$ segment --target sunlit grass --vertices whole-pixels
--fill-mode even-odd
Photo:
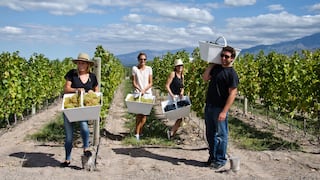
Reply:
[[[52,121],[47,124],[41,129],[37,132],[27,137],[33,140],[44,142],[50,142],[63,143],[65,135],[64,134],[64,130],[62,114],[61,116],[57,116],[55,120]]]
[[[268,109],[261,104],[256,103],[252,104],[248,103],[248,111],[252,114],[256,116],[260,116],[264,118],[266,118],[266,120],[271,119],[277,120],[276,121],[276,123],[283,124],[290,127],[294,129],[297,129],[301,131],[304,131],[304,133],[308,133],[313,135],[315,136],[319,136],[319,130],[320,124],[317,118],[313,118],[297,114],[293,117],[289,117],[282,114],[285,114],[277,111]],[[234,102],[234,106],[235,106],[240,109],[244,109],[244,105],[243,100],[239,99]],[[275,127],[271,127],[269,128],[273,128]]]
[[[298,144],[293,142],[289,142],[280,138],[276,137],[270,132],[266,132],[260,131],[255,128],[251,127],[247,124],[236,118],[230,117],[229,120],[229,128],[230,140],[232,140],[235,144],[237,146],[244,149],[260,151],[267,150],[301,150],[301,148]]]
[[[130,145],[149,145],[170,146],[174,146],[175,144],[174,142],[167,139],[166,131],[168,128],[162,121],[156,118],[153,109],[150,114],[151,115],[147,116],[147,120],[143,128],[143,136],[139,139],[141,140],[137,141],[134,135],[135,135],[135,114],[128,113],[126,116],[127,116],[129,120],[125,123],[125,127],[129,129],[130,130],[128,136],[126,136],[123,140],[123,144]]]

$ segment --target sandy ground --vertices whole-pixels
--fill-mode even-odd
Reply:
[[[230,168],[230,162],[223,168],[218,171],[205,167],[204,163],[208,157],[207,146],[203,136],[203,120],[199,119],[193,115],[186,119],[183,126],[178,132],[180,139],[179,144],[174,148],[155,146],[135,147],[122,145],[121,140],[128,131],[123,125],[128,120],[124,118],[126,111],[124,100],[124,96],[121,86],[115,94],[115,99],[111,106],[109,115],[106,120],[106,126],[102,134],[98,153],[96,170],[91,172],[81,169],[81,163],[80,158],[82,151],[81,146],[73,148],[71,166],[66,168],[59,168],[60,162],[64,160],[64,147],[60,144],[43,143],[26,140],[26,136],[35,132],[61,112],[61,101],[57,102],[44,111],[37,114],[16,126],[0,136],[0,179],[4,180],[21,179],[32,179],[36,180],[49,179],[74,179],[78,180],[83,179],[110,179],[114,180],[131,179],[202,179],[313,179],[320,179],[320,150],[313,147],[313,152],[264,151],[260,152],[250,151],[236,148],[230,141],[228,151],[230,155],[240,157],[241,165],[241,169],[237,172],[233,172]],[[155,107],[158,113],[161,104],[159,98]],[[173,122],[164,120],[159,112],[160,119],[171,126]]]

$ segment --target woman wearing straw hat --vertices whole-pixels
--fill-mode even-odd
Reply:
[[[134,89],[135,94],[141,94],[141,96],[151,96],[152,94],[152,86],[153,82],[152,81],[152,69],[151,67],[146,65],[147,56],[145,53],[141,52],[142,53],[139,53],[137,57],[138,61],[138,65],[132,67],[132,81]],[[140,139],[142,132],[143,127],[146,122],[147,118],[147,116],[142,114],[137,114],[136,117],[136,123],[135,136],[137,140],[141,140]]]
[[[77,69],[73,69],[68,72],[65,76],[66,82],[64,88],[64,93],[68,93],[89,92],[99,92],[98,82],[95,74],[90,72],[90,68],[95,63],[90,59],[88,54],[84,53],[80,53],[77,58],[72,61],[77,65]],[[63,115],[64,119],[64,127],[66,135],[65,140],[65,161],[60,165],[63,167],[69,166],[71,158],[72,145],[73,135],[73,127],[75,122],[71,123],[65,115]],[[88,152],[89,144],[89,130],[87,121],[80,121],[80,129],[81,135],[83,142],[83,149],[85,155]]]
[[[184,90],[184,86],[183,63],[181,59],[176,59],[175,62],[174,67],[174,71],[171,72],[168,77],[165,86],[168,92],[168,96],[169,100],[173,100],[176,98],[183,98]],[[181,124],[182,120],[182,118],[178,119],[177,119],[174,125],[171,129],[172,130],[167,130],[167,133],[168,139],[171,139],[176,133]]]

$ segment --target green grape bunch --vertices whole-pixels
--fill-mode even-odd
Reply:
[[[151,103],[153,103],[153,99],[151,98],[149,98],[141,97],[140,102],[145,103],[153,104]],[[131,97],[128,97],[127,101],[135,102],[139,102],[139,98],[134,98],[134,96],[129,96]]]
[[[66,97],[64,103],[64,108],[67,109],[73,108],[80,107],[80,95],[76,94],[75,94],[70,97]]]
[[[93,92],[89,92],[89,93],[84,94],[83,101],[84,106],[95,106],[100,105],[100,96]]]

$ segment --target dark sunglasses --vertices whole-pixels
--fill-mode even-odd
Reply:
[[[227,59],[228,59],[232,56],[229,56],[224,54],[220,54],[220,57],[223,58],[223,57]]]
[[[139,59],[139,60],[143,61],[141,60],[145,61],[148,59]]]

